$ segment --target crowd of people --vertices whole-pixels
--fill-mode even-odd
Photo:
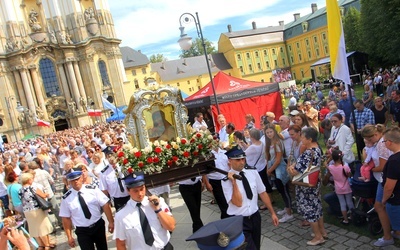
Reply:
[[[374,179],[378,182],[375,200],[375,208],[385,234],[375,242],[375,246],[385,246],[393,244],[395,238],[400,240],[400,172],[397,167],[400,162],[400,130],[397,125],[400,120],[400,92],[397,88],[397,78],[387,70],[377,73],[370,87],[371,77],[366,77],[364,94],[358,99],[342,86],[333,85],[327,96],[319,96],[318,84],[307,85],[298,97],[293,94],[299,91],[295,88],[289,88],[287,114],[277,118],[273,112],[267,112],[258,125],[251,113],[245,115],[246,124],[245,128],[237,128],[221,114],[217,118],[219,144],[212,149],[217,168],[229,172],[227,176],[220,173],[214,173],[178,182],[179,191],[191,215],[193,234],[203,226],[200,214],[201,208],[201,193],[204,188],[213,193],[214,201],[220,209],[222,219],[238,215],[244,216],[243,227],[247,249],[260,249],[261,225],[260,210],[269,210],[274,226],[294,220],[294,210],[302,216],[301,226],[310,226],[313,236],[306,244],[314,246],[322,244],[328,239],[328,233],[324,226],[322,200],[328,201],[330,211],[339,211],[342,224],[349,225],[351,218],[351,211],[354,207],[349,177],[356,170],[355,157],[352,148],[354,143],[362,156],[361,176],[358,181],[369,182]],[[0,158],[0,197],[7,217],[16,214],[26,219],[31,236],[35,237],[41,249],[47,250],[57,246],[49,236],[56,228],[62,228],[67,236],[69,246],[75,247],[74,231],[81,249],[107,249],[105,219],[118,249],[133,249],[138,246],[142,249],[174,249],[170,243],[170,233],[175,229],[175,220],[171,212],[168,199],[169,185],[152,190],[153,195],[147,196],[143,173],[137,172],[123,178],[116,154],[129,140],[124,124],[111,123],[64,130],[34,139],[6,144]],[[193,125],[194,130],[206,130],[209,126],[204,120],[203,113],[197,113]],[[276,212],[272,206],[273,198],[271,194],[276,188],[285,206]],[[55,197],[55,185],[58,180],[64,184],[63,196],[59,205]],[[335,191],[321,199],[321,185],[331,183]],[[50,211],[41,209],[35,196],[47,199],[52,205]],[[18,231],[0,233],[0,244],[7,238],[18,237]],[[49,219],[48,212],[54,213],[56,221],[52,223]],[[324,138],[324,145],[317,143],[320,137]],[[375,98],[371,87],[377,91]],[[113,214],[111,203],[117,212]],[[381,77],[387,73],[391,77]],[[321,107],[314,107],[319,102]]]

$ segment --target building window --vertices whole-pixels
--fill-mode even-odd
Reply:
[[[314,36],[314,43],[317,43],[317,38],[318,37]]]
[[[259,55],[258,51],[255,51],[255,56],[258,57],[259,57]]]
[[[328,54],[329,53],[328,48],[329,47],[325,46],[324,47],[325,54]]]
[[[283,47],[280,47],[280,52],[283,53],[284,51],[283,52]]]
[[[316,47],[316,56],[319,57],[320,56],[319,51],[318,47],[317,49]]]
[[[98,65],[102,82],[103,84],[103,86],[111,86],[109,79],[106,65],[104,61],[103,60],[99,60],[98,63]]]
[[[132,70],[131,72],[133,76],[136,76],[136,70]]]
[[[243,73],[243,66],[240,66],[240,72]]]
[[[326,34],[324,33],[322,33],[322,38],[325,42],[326,38]]]
[[[302,57],[301,54],[298,54],[299,61],[302,61]]]
[[[177,86],[180,86],[180,84],[181,83],[177,82]]]
[[[266,56],[268,55],[267,50],[264,50],[263,52],[265,57]]]
[[[258,70],[261,71],[262,71],[262,68],[260,63],[257,63]]]
[[[300,47],[300,45],[298,41],[296,44],[297,49],[301,48]]]
[[[190,80],[189,81],[188,79],[187,84],[190,85]]]
[[[267,60],[266,62],[266,67],[269,68],[270,68],[269,62]]]
[[[241,60],[241,55],[239,54],[237,54],[237,60],[241,61],[239,60]]]
[[[134,81],[135,88],[138,89],[139,89],[139,86],[138,81],[136,78]]]
[[[275,68],[279,67],[278,66],[278,63],[276,59],[274,61]]]
[[[142,68],[142,73],[145,74],[146,74],[146,68]]]
[[[248,66],[249,70],[249,71],[253,71],[252,66],[250,63]]]
[[[309,40],[307,39],[305,40],[306,46],[309,46]]]
[[[200,90],[200,88],[202,87],[198,86],[198,90]]]
[[[272,50],[272,54],[275,55],[275,52],[276,54],[274,47]]]
[[[246,55],[247,59],[250,59],[250,53],[247,52]]]
[[[308,58],[311,59],[311,51],[308,51]]]
[[[53,62],[50,59],[46,58],[45,59],[41,59],[39,63],[39,67],[44,87],[46,93],[46,97],[50,97],[54,95],[56,96],[60,96],[61,94],[58,81]]]
[[[292,64],[294,63],[294,59],[293,56],[290,56],[290,60]]]
[[[286,63],[285,58],[282,58],[282,62],[283,66],[286,66]]]
[[[304,78],[304,72],[302,68],[301,71],[302,78]]]
[[[289,44],[288,49],[291,53],[292,49],[292,46],[290,45]]]
[[[198,83],[200,83],[200,79],[197,78],[196,81]]]

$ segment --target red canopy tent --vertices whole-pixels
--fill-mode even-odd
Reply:
[[[235,126],[237,130],[242,130],[246,125],[245,116],[247,114],[252,114],[255,118],[256,127],[259,128],[260,121],[260,117],[264,115],[268,110],[275,114],[277,120],[283,113],[281,98],[278,83],[269,83],[249,81],[242,79],[230,76],[220,71],[213,79],[220,111],[225,117],[228,122],[232,122]],[[185,99],[185,104],[188,109],[207,106],[211,106],[214,120],[215,122],[218,114],[215,103],[211,82],[210,82],[194,94]],[[218,123],[216,123],[217,131],[220,129]]]

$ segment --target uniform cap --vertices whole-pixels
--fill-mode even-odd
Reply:
[[[66,175],[67,180],[69,180],[69,181],[78,179],[82,174],[82,171],[74,171],[70,172],[70,173]]]
[[[294,116],[299,114],[300,112],[297,110],[292,110],[290,113],[290,115]]]
[[[245,239],[243,232],[243,216],[234,216],[209,223],[201,228],[185,240],[190,241],[195,240],[198,246],[202,250],[222,250],[235,249],[239,247],[244,243]]]
[[[131,188],[141,186],[145,184],[144,173],[142,172],[135,172],[133,173],[128,175],[124,177],[125,186],[128,188]]]
[[[228,158],[231,159],[241,159],[246,157],[246,156],[243,150],[237,146],[235,146],[233,147],[225,153]]]

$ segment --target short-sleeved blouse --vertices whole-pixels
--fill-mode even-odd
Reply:
[[[376,146],[376,150],[377,154],[373,153],[372,156],[373,162],[374,160],[375,167],[379,167],[379,158],[386,160],[393,154],[385,145],[385,143],[382,143],[383,139],[383,137],[377,142]],[[382,176],[382,172],[373,172],[373,175],[376,180],[381,183],[383,181]]]
[[[39,209],[39,206],[32,192],[32,189],[34,193],[37,189],[43,189],[43,188],[40,184],[36,183],[34,183],[30,186],[24,187],[21,188],[19,192],[19,196],[22,202],[23,207],[23,211],[25,212],[34,210]]]

